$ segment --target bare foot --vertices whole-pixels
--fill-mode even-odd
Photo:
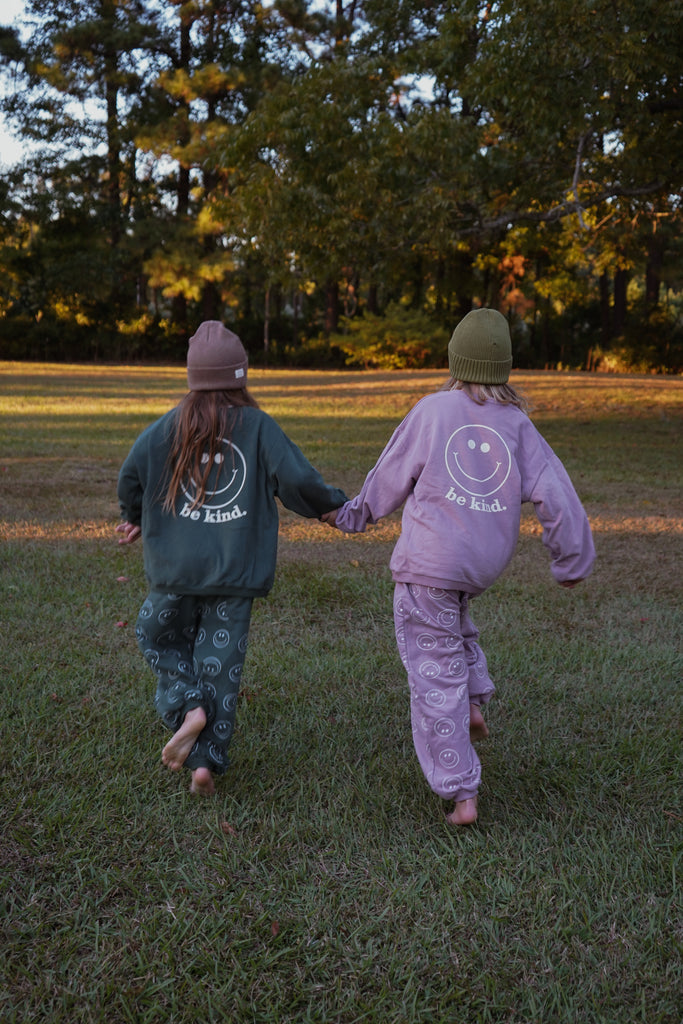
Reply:
[[[170,770],[177,771],[181,769],[191,750],[197,738],[206,725],[206,715],[202,707],[198,707],[193,709],[186,714],[182,725],[165,746],[162,752],[162,761]]]
[[[456,802],[454,810],[446,819],[449,824],[458,825],[466,825],[473,824],[477,819],[477,797]]]
[[[192,773],[192,780],[190,788],[190,792],[195,795],[210,796],[215,794],[215,787],[212,772],[207,768],[201,767],[196,769]]]
[[[473,742],[479,740],[486,739],[489,735],[489,731],[479,706],[474,704],[470,704],[470,725],[469,729],[470,739]]]

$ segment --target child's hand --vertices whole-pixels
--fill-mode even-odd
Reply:
[[[320,521],[335,528],[338,509],[334,509],[320,516]]]
[[[141,533],[141,526],[135,526],[126,521],[125,521],[116,526],[116,532],[124,534],[124,536],[118,540],[118,544],[128,544],[132,543],[140,537]]]

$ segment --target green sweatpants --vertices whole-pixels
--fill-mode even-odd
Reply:
[[[219,776],[226,771],[229,763],[228,750],[234,729],[241,674],[246,653],[252,602],[252,598],[214,597],[169,594],[152,590],[143,604],[136,623],[136,636],[143,655],[157,676],[157,689],[154,702],[163,723],[174,732],[179,729],[188,711],[201,706],[205,711],[207,722],[185,762],[187,769],[206,767]]]

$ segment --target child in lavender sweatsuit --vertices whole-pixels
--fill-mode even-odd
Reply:
[[[476,821],[481,765],[472,743],[489,735],[481,709],[495,691],[468,609],[469,599],[491,586],[509,564],[519,535],[521,503],[532,502],[543,529],[543,542],[552,556],[551,570],[558,584],[571,588],[590,573],[596,554],[586,514],[564,467],[526,415],[524,399],[507,383],[512,362],[510,333],[506,319],[497,311],[482,308],[471,311],[456,327],[448,347],[451,380],[444,390],[421,399],[397,428],[356,498],[321,518],[345,532],[359,532],[404,504],[401,534],[389,562],[395,584],[394,613],[397,644],[410,684],[412,728],[416,752],[429,786],[443,798],[456,800],[447,821],[460,826]]]

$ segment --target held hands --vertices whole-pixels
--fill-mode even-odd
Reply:
[[[336,520],[338,509],[334,509],[320,516],[320,521],[332,527],[336,527]]]
[[[123,534],[123,537],[119,538],[118,543],[121,544],[130,544],[137,540],[141,534],[141,527],[133,525],[127,521],[125,521],[116,526],[116,532]]]

